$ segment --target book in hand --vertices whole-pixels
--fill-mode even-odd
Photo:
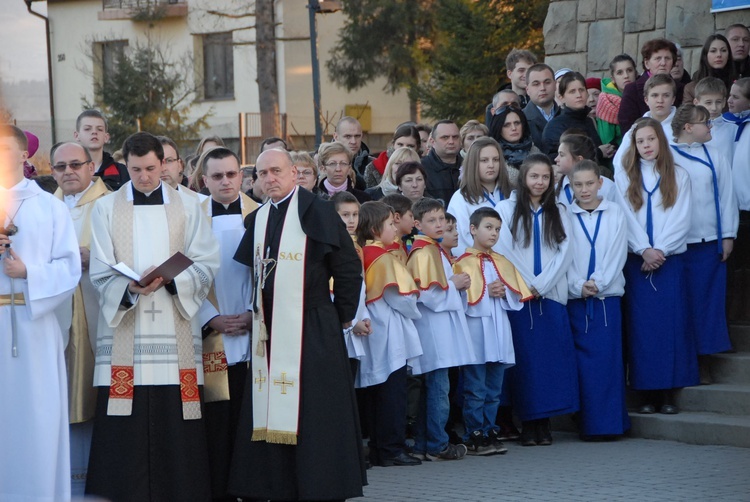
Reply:
[[[166,284],[172,281],[178,275],[194,263],[191,259],[186,256],[181,252],[177,252],[164,262],[153,270],[148,274],[142,277],[122,262],[112,265],[100,260],[103,263],[120,274],[137,282],[141,287],[145,287],[158,277],[163,278],[163,283]]]

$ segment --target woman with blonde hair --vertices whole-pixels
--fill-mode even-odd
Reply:
[[[293,164],[296,166],[298,175],[297,180],[297,185],[302,187],[318,195],[322,195],[317,185],[318,183],[319,172],[317,164],[311,155],[304,151],[292,151],[290,154]]]
[[[361,204],[371,200],[370,196],[363,191],[355,188],[355,183],[353,179],[352,160],[352,155],[350,150],[344,144],[336,142],[321,144],[318,153],[318,164],[320,172],[326,176],[318,185],[319,190],[330,197],[339,192],[344,191],[352,193]]]
[[[399,193],[399,187],[396,185],[395,180],[399,166],[407,162],[420,162],[420,157],[416,150],[409,147],[401,147],[392,152],[389,158],[379,184],[374,187],[368,188],[365,192],[375,201],[379,200],[388,195]]]

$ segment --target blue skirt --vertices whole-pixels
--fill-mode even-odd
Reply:
[[[620,297],[608,297],[603,299],[592,299],[594,317],[587,319],[586,300],[581,299],[569,300],[567,307],[571,325],[576,352],[580,394],[581,423],[581,432],[585,435],[621,435],[631,427],[625,404],[625,381],[622,348],[622,321]]]
[[[567,311],[564,305],[548,299],[526,301],[522,310],[508,312],[511,325],[516,358],[512,393],[515,410],[522,422],[575,412],[579,408],[577,375],[574,346]]]
[[[699,384],[697,357],[694,340],[687,323],[687,293],[684,282],[684,260],[682,255],[670,255],[664,264],[654,272],[646,274],[640,270],[643,260],[639,255],[629,254],[624,270],[626,282],[624,299],[625,329],[630,387],[636,390],[653,390],[679,388]]]
[[[688,326],[692,331],[698,355],[713,354],[731,349],[731,342],[729,336],[726,315],[726,292],[727,270],[726,263],[721,261],[721,256],[718,252],[717,241],[703,243],[689,244],[687,250],[684,254],[685,266],[685,278],[688,300]]]

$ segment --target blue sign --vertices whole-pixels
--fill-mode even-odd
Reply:
[[[718,12],[750,8],[750,0],[712,0],[711,4],[711,12]]]

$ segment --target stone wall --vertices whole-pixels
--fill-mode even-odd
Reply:
[[[691,75],[697,69],[702,46],[706,38],[713,33],[722,33],[726,26],[736,23],[750,24],[750,9],[738,10],[714,14],[710,12],[710,0],[551,0],[544,26],[546,63],[556,69],[567,67],[577,70],[587,76],[608,76],[609,61],[618,54],[627,53],[635,59],[641,72],[640,48],[644,42],[652,38],[665,37],[682,45],[685,67]]]

